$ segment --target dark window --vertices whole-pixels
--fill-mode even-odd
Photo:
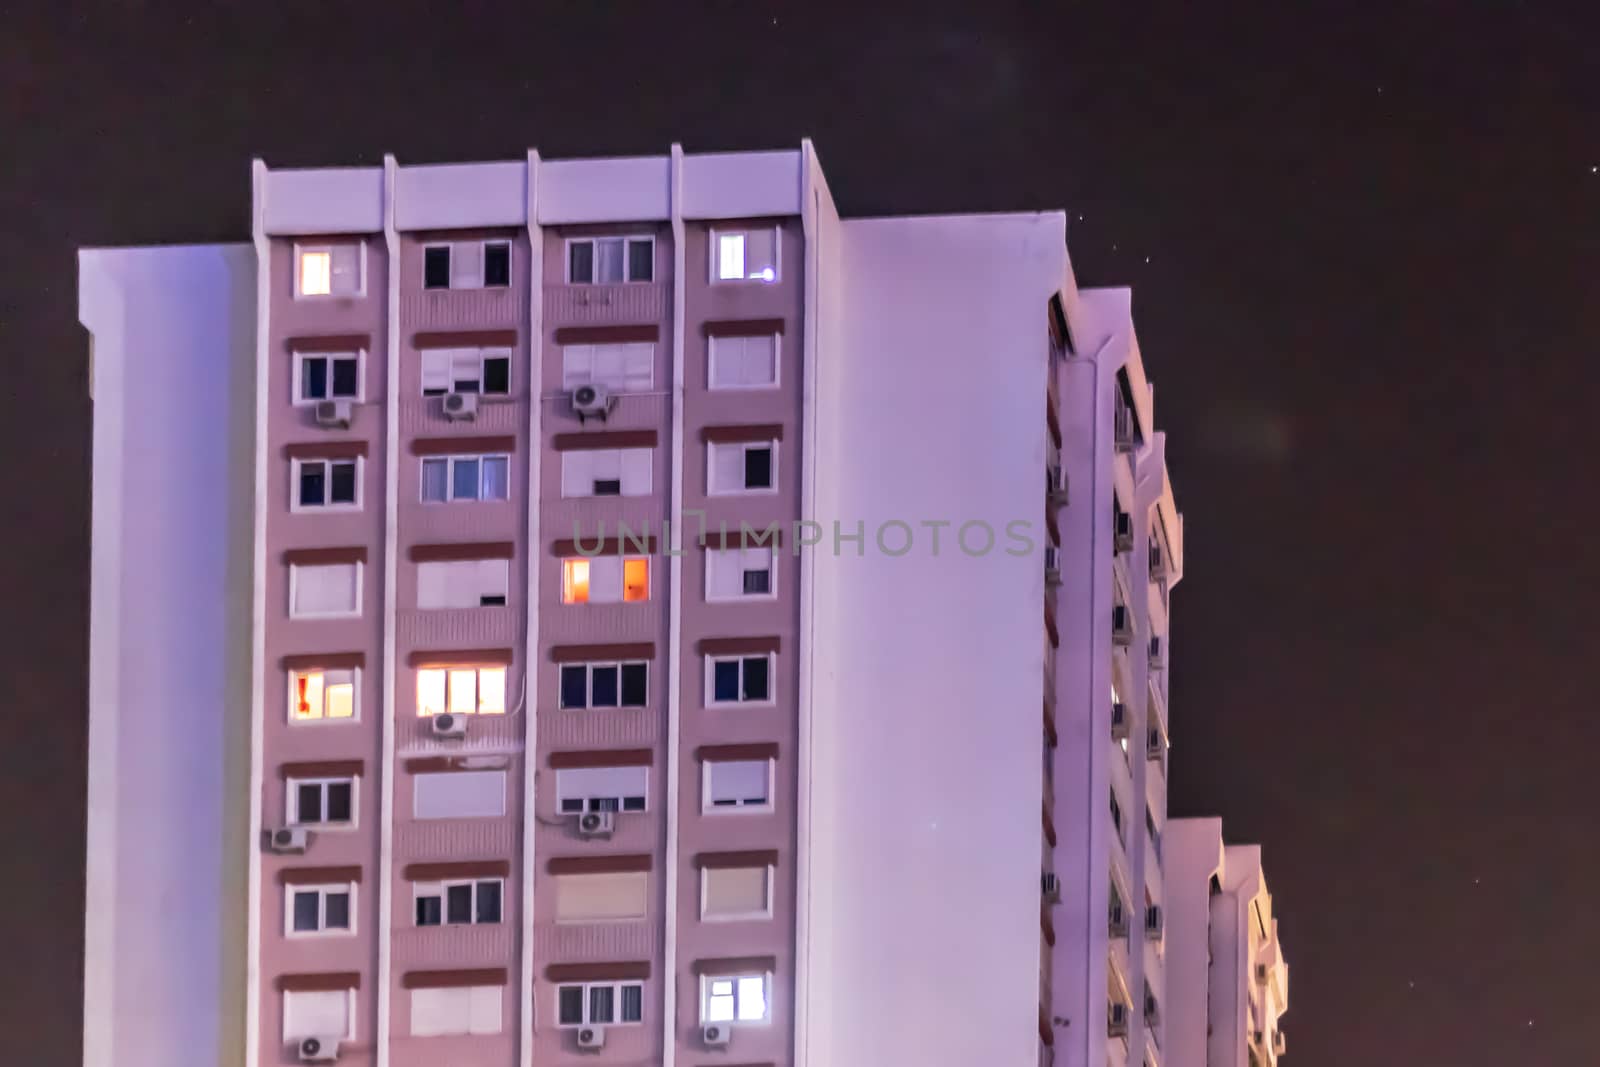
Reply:
[[[743,699],[749,701],[764,701],[768,699],[768,659],[764,656],[745,658],[743,664]]]
[[[640,282],[651,281],[653,277],[654,243],[647,240],[634,240],[628,242],[628,276],[630,281]]]
[[[452,924],[471,923],[473,919],[473,884],[451,885],[446,888],[446,921]]]
[[[598,985],[590,988],[589,1022],[594,1023],[611,1023],[614,1019],[614,990],[612,986],[606,985]]]
[[[569,281],[576,284],[587,284],[593,282],[594,248],[592,242],[575,242],[569,246]]]
[[[772,451],[770,447],[759,447],[745,450],[745,487],[751,489],[764,489],[772,487]]]
[[[451,264],[450,260],[451,254],[449,246],[424,248],[424,289],[447,289],[450,285]]]
[[[714,700],[718,702],[738,701],[740,692],[739,678],[740,664],[736,659],[727,661],[716,661],[713,666]]]
[[[330,464],[330,491],[329,502],[333,504],[354,504],[356,499],[355,461]]]
[[[583,1023],[583,988],[579,986],[563,986],[558,988],[558,1022],[563,1025],[576,1025]]]
[[[503,594],[484,594],[480,596],[480,606],[505,606],[507,603],[507,597]]]
[[[642,707],[647,703],[647,666],[643,663],[629,663],[621,666],[621,702],[623,706]]]
[[[350,898],[348,892],[329,893],[325,899],[325,928],[332,929],[346,930],[350,928],[349,913]]]
[[[619,669],[614,666],[596,667],[592,671],[592,686],[591,707],[618,707],[619,691]]]
[[[770,572],[766,570],[746,570],[743,575],[743,592],[748,595],[763,595],[770,593]]]
[[[564,813],[581,813],[586,809],[583,798],[563,798],[560,803],[560,810]]]
[[[352,785],[348,782],[330,783],[327,788],[327,818],[329,822],[349,822],[352,818]]]
[[[476,500],[479,495],[479,468],[477,459],[461,458],[455,461],[452,468],[452,498],[458,500]]]
[[[327,379],[328,361],[323,358],[308,358],[301,361],[301,395],[303,399],[322,399],[327,397]]]
[[[621,1021],[625,1023],[632,1022],[638,1022],[642,1020],[642,985],[624,985],[621,990]]]
[[[594,496],[619,496],[621,492],[621,483],[619,479],[595,479],[594,484]]]
[[[622,798],[621,810],[626,811],[642,811],[646,810],[645,796],[630,796]],[[616,810],[614,806],[611,810]]]
[[[299,502],[301,506],[321,506],[325,500],[325,471],[324,464],[317,462],[307,462],[300,465]]]
[[[436,926],[442,924],[442,902],[439,896],[421,896],[416,899],[416,925],[421,926]]]
[[[506,287],[510,285],[511,263],[510,246],[509,242],[488,242],[484,249],[484,286],[489,287]]]
[[[583,665],[568,665],[561,668],[560,687],[560,706],[564,708],[583,708],[588,706],[587,692],[588,688],[588,676],[587,667]]]
[[[501,884],[496,881],[478,882],[476,895],[477,923],[497,923],[501,921]]]
[[[509,393],[509,365],[510,361],[508,357],[488,357],[483,360],[483,390],[484,394],[503,395]]]
[[[297,790],[297,805],[298,821],[302,823],[314,823],[323,821],[322,802],[322,786],[315,784],[301,784]]]
[[[332,396],[342,398],[354,398],[358,392],[357,372],[359,359],[352,357],[332,359]]]
[[[316,931],[319,927],[319,893],[315,891],[303,891],[294,893],[293,908],[293,930],[298,931]]]
[[[588,810],[592,812],[615,812],[621,809],[617,798],[606,797],[608,798],[590,798],[588,804]]]

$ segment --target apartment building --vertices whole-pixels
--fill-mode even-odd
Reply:
[[[1270,893],[1263,870],[1259,845],[1225,845],[1220,818],[1174,819],[1168,833],[1170,918],[1168,974],[1173,991],[1168,1032],[1173,1047],[1168,1061],[1176,1067],[1274,1067],[1286,1053],[1286,1037],[1279,1021],[1288,1008],[1289,967],[1284,955]]]
[[[1181,573],[1182,537],[1124,291],[1077,288],[1061,213],[840,220],[809,142],[796,151],[442,165],[282,170],[255,164],[251,244],[84,251],[80,316],[91,334],[95,437],[86,1063],[616,1065],[1159,1064],[1161,1053],[1168,595]]]

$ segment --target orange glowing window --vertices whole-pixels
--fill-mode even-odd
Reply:
[[[307,670],[291,672],[291,720],[298,721],[353,718],[355,713],[355,669],[340,670]]]
[[[587,603],[589,599],[590,561],[586,559],[568,559],[563,561],[563,584],[562,588],[563,602],[567,604]]]
[[[647,601],[649,597],[649,562],[647,558],[639,557],[625,559],[623,569],[623,600],[629,602]]]

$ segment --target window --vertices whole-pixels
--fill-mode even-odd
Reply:
[[[424,610],[492,606],[504,606],[507,602],[509,575],[509,561],[502,559],[483,560],[431,561],[417,564],[417,607]]]
[[[290,719],[296,722],[343,719],[353,719],[356,714],[356,687],[358,671],[352,668],[334,670],[314,669],[294,670],[289,673]]]
[[[1114,676],[1111,683],[1111,703],[1114,717],[1119,706],[1124,709],[1122,713],[1125,717],[1127,712],[1120,695],[1120,691]],[[1118,739],[1118,743],[1122,751],[1125,760],[1129,759],[1129,751],[1128,730],[1124,729],[1121,735]]]
[[[749,761],[709,761],[704,764],[704,810],[745,809],[771,810],[770,782],[772,773],[772,760],[753,760]]]
[[[712,281],[719,282],[755,280],[769,283],[778,280],[778,230],[774,227],[738,231],[712,231],[713,266]]]
[[[652,490],[652,471],[654,452],[653,448],[630,448],[625,449],[573,450],[562,452],[562,495],[566,498],[612,496],[648,496]]]
[[[1145,813],[1145,819],[1147,834],[1155,857],[1159,865],[1162,858],[1162,839],[1148,806]]]
[[[355,1038],[353,1005],[354,989],[340,989],[323,991],[285,991],[283,995],[283,1038],[288,1043],[308,1037],[324,1037],[335,1036],[348,1041]]]
[[[415,922],[417,926],[492,924],[501,922],[502,914],[503,882],[498,878],[415,884]]]
[[[643,602],[649,600],[649,561],[647,557],[598,556],[591,558],[570,558],[562,560],[563,572],[562,596],[564,604],[634,602]]]
[[[415,1037],[495,1034],[502,1033],[504,987],[499,985],[485,986],[421,988],[411,990],[411,1035]]]
[[[618,284],[626,282],[648,282],[653,280],[654,253],[654,238],[645,236],[574,239],[567,241],[568,283],[573,284]]]
[[[286,900],[286,934],[291,937],[318,934],[348,935],[354,932],[355,886],[353,882],[326,886],[292,885],[287,887]]]
[[[774,656],[770,653],[742,656],[715,656],[707,658],[707,674],[708,704],[748,703],[765,704],[772,701],[771,684]]]
[[[359,400],[361,396],[361,376],[362,355],[358,352],[339,353],[295,353],[293,368],[293,400],[298,405],[306,405],[328,399],[342,399]]]
[[[702,869],[701,904],[701,915],[704,920],[723,921],[770,918],[772,913],[771,903],[772,868],[766,865],[749,867],[709,868]]]
[[[723,1022],[765,1022],[768,1018],[768,975],[743,974],[745,975],[709,976],[702,978],[702,1023]]]
[[[555,918],[557,922],[585,922],[635,920],[646,917],[648,902],[648,871],[595,874],[564,874],[555,876]]]
[[[317,827],[326,829],[354,827],[356,823],[355,806],[356,780],[352,777],[310,779],[288,779],[286,792],[287,820],[291,825]]]
[[[714,337],[710,338],[708,380],[710,389],[744,389],[774,387],[778,384],[779,339],[777,335],[751,337]]]
[[[336,460],[296,459],[291,461],[291,481],[294,487],[294,494],[291,502],[292,510],[315,508],[337,508],[356,510],[360,507],[359,490],[361,462],[359,458]]]
[[[621,663],[585,663],[565,664],[560,667],[560,707],[567,709],[642,707],[647,703],[648,664],[641,661]]]
[[[510,242],[503,240],[493,241],[470,241],[429,245],[424,248],[424,271],[423,284],[425,289],[466,289],[506,287],[510,285]]]
[[[570,390],[585,384],[600,385],[615,393],[644,392],[652,389],[655,351],[654,342],[626,342],[621,343],[564,345],[562,350],[563,366],[563,389]]]
[[[721,495],[754,492],[770,492],[776,489],[775,472],[776,441],[713,443],[708,446],[708,490],[711,495]]]
[[[640,766],[621,767],[570,768],[558,770],[556,775],[557,809],[564,814],[625,811],[640,812],[647,810],[648,767]]]
[[[1110,810],[1112,822],[1120,843],[1126,843],[1124,832],[1122,808],[1114,791],[1110,795]]]
[[[505,771],[454,771],[433,773],[420,773],[414,776],[414,816],[418,819],[484,817],[496,817],[505,815]]]
[[[350,297],[363,295],[365,245],[355,242],[315,246],[296,246],[296,297]]]
[[[775,595],[775,553],[771,547],[712,549],[706,551],[706,596],[708,600],[726,600],[746,598],[768,598]]]
[[[562,1027],[575,1027],[589,1025],[639,1023],[642,1019],[642,983],[635,981],[561,984],[557,987],[558,1025]]]
[[[502,396],[509,394],[509,374],[511,350],[504,347],[427,349],[421,352],[421,386],[423,396],[440,396],[450,392]]]
[[[502,501],[509,498],[509,455],[488,454],[423,458],[421,465],[421,499],[425,502]]]
[[[360,614],[361,563],[347,563],[310,565],[290,564],[290,616],[299,618],[348,616]]]
[[[506,711],[505,694],[506,667],[501,666],[467,667],[424,667],[417,672],[417,707],[419,716],[426,717],[448,712],[458,714],[502,714]]]

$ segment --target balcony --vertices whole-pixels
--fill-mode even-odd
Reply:
[[[400,648],[408,650],[443,651],[454,649],[516,648],[521,644],[522,610],[515,607],[482,607],[484,608],[419,609],[397,611],[397,638]]]
[[[525,323],[525,301],[521,298],[527,289],[523,287],[465,289],[412,290],[402,294],[400,301],[400,320],[405,331],[451,330],[475,330],[519,327]]]
[[[395,857],[401,862],[515,857],[519,845],[520,829],[515,820],[509,818],[478,819],[397,820],[394,833]]]
[[[659,322],[667,318],[671,302],[671,284],[664,282],[613,285],[548,285],[544,287],[544,315],[546,329],[568,326],[601,325]]]
[[[394,966],[397,971],[468,969],[516,966],[515,939],[520,923],[512,904],[500,923],[419,927],[411,925],[412,917],[408,915],[397,919],[394,934]]]
[[[446,437],[453,436],[492,436],[519,435],[528,429],[529,411],[525,398],[481,397],[475,417],[468,419],[451,419],[444,416],[442,397],[412,396],[400,400],[400,421],[402,436]]]
[[[567,962],[615,959],[636,960],[654,958],[661,942],[662,930],[660,922],[652,920],[585,922],[571,923],[539,922],[534,926],[533,951],[536,959],[554,962]]]

